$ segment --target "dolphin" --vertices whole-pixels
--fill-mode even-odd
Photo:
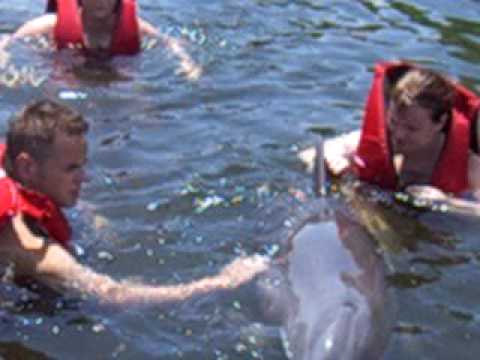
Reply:
[[[280,324],[284,348],[289,359],[300,360],[374,360],[382,358],[387,346],[393,320],[385,275],[385,263],[376,249],[373,239],[352,212],[347,199],[327,195],[323,160],[323,144],[321,140],[317,146],[317,162],[314,174],[314,191],[320,197],[308,205],[298,226],[294,226],[285,244],[285,254],[275,260],[270,270],[257,280],[257,288],[260,292],[260,307],[267,320]]]

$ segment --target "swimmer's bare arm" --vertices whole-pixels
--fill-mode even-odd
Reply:
[[[468,177],[470,189],[474,194],[476,198],[480,200],[480,155],[473,152],[470,152],[468,163]]]
[[[33,235],[20,216],[16,216],[8,227],[1,233],[0,252],[7,256],[14,261],[16,268],[23,274],[32,276],[49,286],[60,291],[72,292],[88,298],[95,299],[102,303],[116,305],[136,304],[153,305],[185,300],[191,297],[208,293],[216,290],[231,289],[239,286],[249,281],[266,268],[265,260],[256,258],[244,259],[237,259],[223,269],[218,275],[202,279],[185,284],[166,286],[151,286],[143,284],[117,281],[106,275],[100,274],[77,262],[75,258],[62,247],[43,238]]]
[[[473,200],[468,200],[456,197],[450,196],[434,186],[428,185],[411,185],[406,188],[406,192],[412,195],[417,199],[429,201],[438,201],[448,206],[449,211],[471,215],[480,216],[480,155],[471,152],[469,156],[468,165],[468,170],[469,192],[473,194]]]
[[[350,167],[352,159],[354,155],[360,140],[360,130],[358,130],[333,138],[329,139],[324,142],[324,152],[326,163],[332,174],[337,176],[342,174]],[[311,147],[301,151],[298,155],[299,159],[303,162],[309,171],[313,170],[315,155],[315,147]]]
[[[24,37],[33,36],[47,35],[51,35],[57,21],[57,17],[56,14],[45,14],[45,15],[38,17],[28,21],[24,24],[12,35],[12,39],[20,38]]]
[[[145,20],[139,17],[138,16],[138,21],[140,32],[143,35],[155,37],[160,35],[159,31],[151,24]]]
[[[172,53],[179,59],[180,64],[179,73],[185,74],[186,78],[192,81],[198,80],[202,74],[202,68],[197,64],[194,61],[191,57],[187,52],[182,44],[181,40],[172,37],[165,34],[160,33],[153,25],[142,19],[138,17],[139,26],[141,34],[160,39],[167,48]]]
[[[10,54],[6,51],[6,47],[7,47],[10,41],[10,37],[8,34],[7,36],[3,36],[0,40],[0,69],[4,69],[6,67],[9,62],[10,58]]]
[[[11,35],[7,35],[0,40],[0,68],[4,68],[9,61],[10,55],[7,50],[7,48],[11,42],[17,39],[25,37],[37,36],[46,35],[51,35],[57,20],[56,14],[47,14],[31,20],[22,25],[16,32]]]

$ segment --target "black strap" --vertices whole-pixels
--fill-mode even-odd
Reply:
[[[325,164],[324,153],[324,144],[323,139],[320,135],[315,146],[315,153],[313,175],[313,189],[316,196],[319,197],[325,196],[327,193],[327,176]]]
[[[477,114],[472,120],[470,130],[470,150],[471,150],[476,154],[480,154],[480,149],[478,136],[479,130],[478,132],[479,120],[479,116],[480,114]]]
[[[59,0],[48,0],[46,8],[46,13],[56,13],[58,8],[57,1]],[[78,1],[78,5],[80,6],[82,5],[82,1],[80,0],[76,0]]]
[[[46,8],[46,13],[55,13],[57,10],[57,1],[55,0],[48,0],[48,2]]]

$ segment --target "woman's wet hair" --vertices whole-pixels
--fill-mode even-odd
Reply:
[[[49,13],[53,13],[57,12],[58,8],[57,0],[48,0],[46,8],[46,12]],[[78,5],[81,6],[82,4],[82,0],[77,0]]]
[[[58,8],[57,0],[48,0],[46,8],[46,12],[49,13],[53,13],[57,12]],[[116,12],[118,11],[121,4],[121,0],[117,0],[114,11]],[[82,0],[77,0],[78,6],[81,7],[82,5]]]

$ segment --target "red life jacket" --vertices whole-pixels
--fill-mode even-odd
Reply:
[[[376,65],[374,78],[365,109],[361,137],[356,153],[357,161],[353,166],[360,179],[391,190],[397,188],[397,175],[394,168],[387,133],[385,97],[385,80],[395,76],[395,72],[403,72],[410,69],[412,64],[398,63],[381,63]],[[438,162],[432,174],[431,184],[446,192],[458,194],[468,189],[468,164],[469,152],[470,124],[477,114],[480,104],[480,99],[470,91],[459,84],[455,84],[456,95],[449,129],[445,144]]]
[[[68,248],[71,235],[71,228],[66,218],[58,206],[46,196],[25,188],[4,173],[3,169],[0,168],[1,175],[0,176],[0,231],[12,217],[20,211],[27,217],[32,218],[48,236],[63,246]],[[3,164],[6,147],[4,144],[0,144],[0,158],[1,164]]]
[[[111,55],[136,55],[140,50],[140,35],[138,22],[136,12],[136,4],[135,0],[121,0],[120,13],[119,17],[112,40],[110,51]],[[84,49],[86,48],[84,42],[84,32],[77,0],[62,0],[58,1],[57,22],[54,31],[54,38],[58,49],[66,48],[70,46],[79,46]]]

